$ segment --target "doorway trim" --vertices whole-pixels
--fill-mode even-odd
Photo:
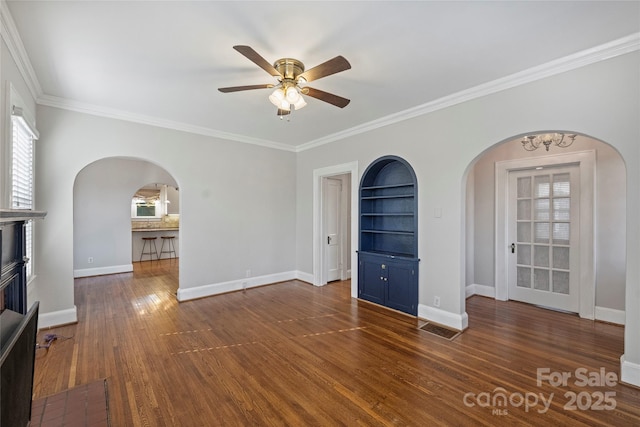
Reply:
[[[504,301],[508,299],[508,226],[507,222],[508,208],[508,176],[510,171],[535,168],[541,166],[557,166],[573,164],[577,164],[580,172],[580,204],[581,208],[579,220],[580,250],[580,278],[579,313],[580,317],[594,320],[595,316],[595,234],[594,229],[595,207],[595,149],[568,153],[501,161],[495,163],[495,193],[496,197],[495,236],[495,291],[495,299]]]
[[[322,184],[323,178],[346,174],[351,174],[351,249],[350,253],[351,259],[351,297],[357,297],[357,268],[352,267],[357,265],[357,253],[353,248],[358,248],[358,205],[357,201],[358,189],[358,161],[346,163],[313,170],[313,238],[312,242],[313,250],[313,285],[318,286],[324,286],[327,282],[322,266],[324,265],[324,254],[323,247],[324,239],[322,235],[323,225],[323,206],[322,202],[323,198]]]

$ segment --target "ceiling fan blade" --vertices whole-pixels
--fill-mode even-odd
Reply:
[[[251,47],[242,45],[233,46],[233,48],[250,60],[270,74],[275,77],[283,78],[283,76],[267,61],[253,49]]]
[[[346,107],[350,102],[350,100],[333,94],[316,89],[309,87],[305,87],[302,89],[302,93],[311,97],[318,99],[336,106],[340,108]]]
[[[229,87],[219,88],[218,90],[221,92],[225,93],[241,91],[257,89],[260,89],[271,88],[275,86],[272,84],[263,84],[261,85],[251,85],[241,86]]]
[[[322,78],[336,73],[350,69],[351,67],[350,63],[342,56],[338,56],[325,62],[302,73],[299,77],[303,78],[308,82]]]

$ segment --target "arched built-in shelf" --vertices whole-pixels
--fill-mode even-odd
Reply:
[[[404,159],[394,156],[385,156],[373,162],[363,174],[359,195],[360,221],[358,294],[360,298],[415,315],[417,315],[418,291],[417,222],[417,182],[412,168]]]

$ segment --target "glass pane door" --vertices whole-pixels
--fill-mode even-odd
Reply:
[[[510,181],[513,212],[510,213],[511,221],[515,222],[512,238],[514,242],[512,262],[510,267],[513,271],[510,287],[515,287],[514,292],[510,292],[510,298],[563,309],[578,304],[578,295],[571,295],[571,282],[578,283],[573,275],[571,259],[576,256],[571,249],[577,245],[577,225],[578,198],[575,193],[579,191],[577,179],[571,177],[578,174],[578,169],[565,167],[560,169],[521,171],[514,172]],[[571,299],[571,303],[566,302],[567,296]]]

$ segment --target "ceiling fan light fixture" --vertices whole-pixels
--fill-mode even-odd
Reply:
[[[291,104],[287,101],[285,100],[284,99],[278,107],[280,109],[286,111],[290,111],[291,109]]]
[[[299,100],[300,96],[298,89],[294,86],[288,86],[285,93],[286,100],[290,103],[294,104]]]
[[[295,103],[291,104],[294,106],[295,110],[298,110],[306,106],[307,104],[303,97],[300,95],[298,95],[298,99]]]
[[[285,100],[285,93],[282,88],[276,88],[269,97],[270,102],[275,106],[279,108],[281,108],[282,105]]]

